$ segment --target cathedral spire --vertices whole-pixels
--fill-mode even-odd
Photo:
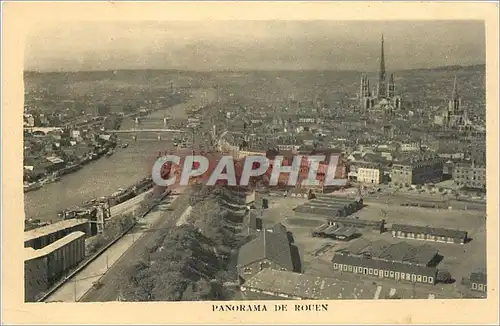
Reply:
[[[384,46],[384,38],[382,33],[381,38],[381,45],[380,66],[379,70],[378,91],[378,97],[381,98],[386,96],[386,74],[385,67]]]
[[[455,75],[454,79],[453,88],[452,96],[452,100],[457,100],[459,98],[457,82],[457,78]]]

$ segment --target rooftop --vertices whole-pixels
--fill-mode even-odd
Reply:
[[[83,224],[90,223],[85,219],[70,219],[61,221],[45,226],[24,232],[24,242],[28,241],[47,235],[72,227]]]
[[[85,232],[77,231],[73,232],[66,236],[40,249],[36,250],[30,247],[25,249],[25,261],[26,261],[42,257],[49,254],[58,249],[77,239],[85,236]]]
[[[420,226],[400,224],[392,224],[392,230],[407,232],[412,233],[428,234],[438,236],[450,237],[455,238],[467,238],[467,231],[456,230],[441,228],[437,228],[425,226]]]
[[[304,274],[268,269],[264,269],[246,282],[243,286],[245,287],[278,294],[284,294],[293,297],[304,299],[322,299],[326,300],[337,299],[373,299],[376,291],[375,287],[368,289],[350,282],[339,281],[334,279],[320,277]]]
[[[401,272],[419,275],[430,276],[435,277],[437,270],[435,267],[429,267],[418,265],[413,265],[407,264],[400,262],[391,261],[387,261],[362,257],[358,257],[340,253],[336,253],[332,260],[333,263],[350,265],[355,266],[360,266],[368,268],[387,270],[391,270]]]
[[[324,224],[320,226],[316,228],[315,228],[313,232],[328,235],[342,236],[349,237],[353,235],[357,232],[356,228],[351,226],[335,225],[336,226],[332,225]]]
[[[238,258],[238,266],[246,266],[250,264],[264,259],[268,259],[277,263],[284,268],[291,270],[293,270],[293,265],[290,245],[287,233],[283,231],[284,226],[280,225],[276,225],[272,228],[272,232],[268,231],[261,232],[258,237],[245,244],[239,249]]]
[[[411,245],[406,242],[401,242],[393,244],[383,240],[378,240],[373,242],[363,239],[359,239],[348,247],[338,251],[353,256],[365,256],[374,259],[417,265],[428,265],[439,252],[428,244],[420,246],[415,246]]]

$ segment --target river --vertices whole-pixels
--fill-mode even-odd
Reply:
[[[172,142],[168,140],[158,140],[156,135],[151,135],[140,133],[136,142],[132,141],[130,135],[119,135],[122,140],[130,145],[126,148],[117,148],[115,154],[109,157],[105,156],[98,160],[85,166],[80,170],[65,176],[58,182],[45,185],[41,189],[24,194],[25,217],[39,219],[43,221],[58,221],[57,212],[75,205],[79,205],[91,199],[109,195],[121,188],[128,187],[144,177],[150,175],[153,162],[159,151],[172,150]],[[153,112],[153,117],[162,117],[167,114],[176,118],[182,118],[186,108],[208,104],[215,100],[215,91],[210,89],[193,90],[193,96],[189,101],[174,106],[162,111]],[[163,121],[159,120],[159,125],[163,125]]]

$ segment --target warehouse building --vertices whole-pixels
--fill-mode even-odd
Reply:
[[[454,230],[442,228],[436,228],[424,226],[419,226],[399,224],[393,224],[391,232],[393,237],[398,238],[418,240],[460,244],[465,244],[468,239],[468,235],[467,231]]]
[[[293,210],[297,213],[305,215],[313,215],[327,217],[340,217],[347,216],[348,214],[344,205],[339,206],[335,207],[322,207],[305,204],[297,207]]]
[[[394,244],[383,240],[373,241],[374,242],[364,239],[359,239],[353,243],[347,248],[343,248],[336,251],[338,253],[354,257],[400,263],[417,266],[426,267],[436,266],[442,257],[438,255],[438,251],[429,245],[413,246],[405,242],[402,242]]]
[[[73,232],[80,231],[90,236],[90,222],[86,219],[70,219],[58,222],[42,227],[34,229],[24,232],[24,247],[26,248],[30,247],[34,249],[41,249]]]
[[[85,240],[86,234],[80,231],[76,231],[48,245],[41,249],[25,248],[25,258],[24,262],[25,266],[25,301],[30,302],[36,301],[40,295],[56,282],[62,278],[67,272],[78,265],[85,257]]]
[[[315,195],[313,199],[303,204],[298,206],[294,209],[296,213],[305,214],[333,217],[342,217],[350,215],[356,212],[363,207],[363,203],[362,199],[351,199],[320,195]]]
[[[426,267],[398,262],[372,259],[370,258],[358,257],[336,253],[332,260],[334,270],[341,273],[352,273],[387,279],[393,279],[397,281],[407,281],[417,283],[435,284],[436,280],[437,270],[435,267]]]
[[[290,241],[286,228],[282,225],[277,225],[269,230],[265,230],[259,233],[258,237],[243,245],[239,250],[237,264],[237,269],[240,280],[243,282],[256,274],[266,268],[281,270],[294,271]]]
[[[335,255],[332,260],[334,270],[338,272],[343,272],[359,274],[375,277],[393,279],[399,281],[409,281],[415,283],[419,283],[436,284],[437,270],[436,266],[442,258],[435,249],[428,245],[416,247],[404,242],[393,244],[383,240],[376,241],[372,242],[364,239],[359,239],[348,247],[336,251]]]

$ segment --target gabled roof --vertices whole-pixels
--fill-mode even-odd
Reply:
[[[238,266],[242,267],[261,260],[266,259],[270,260],[287,269],[293,272],[293,264],[291,255],[290,244],[286,232],[275,232],[264,231],[255,239],[245,244],[240,248],[238,256]]]

